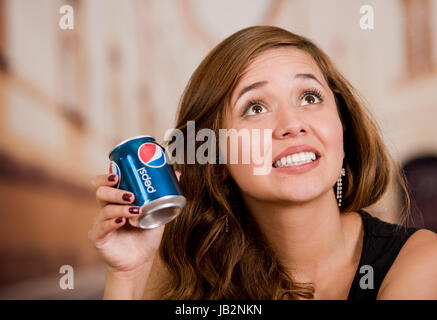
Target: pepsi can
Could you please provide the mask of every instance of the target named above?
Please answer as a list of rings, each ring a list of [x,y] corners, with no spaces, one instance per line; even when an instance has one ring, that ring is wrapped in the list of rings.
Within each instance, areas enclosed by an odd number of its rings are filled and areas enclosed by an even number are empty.
[[[182,194],[176,177],[172,167],[167,162],[168,158],[164,148],[157,143],[153,137],[145,135],[130,138],[117,145],[109,154],[110,164],[110,173],[117,174],[119,178],[117,188],[130,191],[135,195],[135,202],[132,204],[141,207],[140,216],[133,218],[129,218],[130,225],[145,229],[149,229],[157,227],[167,223],[177,217],[185,205],[186,199]]]

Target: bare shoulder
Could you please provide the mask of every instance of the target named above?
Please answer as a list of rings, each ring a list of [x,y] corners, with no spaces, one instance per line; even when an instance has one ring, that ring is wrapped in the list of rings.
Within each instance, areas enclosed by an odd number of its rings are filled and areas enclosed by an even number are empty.
[[[437,299],[437,234],[429,230],[421,229],[412,234],[402,248],[386,276],[382,284],[378,294],[378,299]]]
[[[169,275],[164,263],[160,256],[158,252],[155,256],[150,272],[149,277],[146,283],[146,287],[144,292],[143,299],[148,300],[158,300],[162,298],[163,294],[163,286],[168,279]]]

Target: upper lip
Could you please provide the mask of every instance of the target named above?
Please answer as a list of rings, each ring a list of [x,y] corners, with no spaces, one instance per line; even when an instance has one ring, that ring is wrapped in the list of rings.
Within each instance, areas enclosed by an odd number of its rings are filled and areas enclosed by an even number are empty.
[[[283,150],[281,153],[274,157],[273,164],[277,161],[281,159],[281,158],[295,153],[304,152],[313,152],[316,156],[317,159],[321,156],[319,151],[313,147],[308,145],[299,145],[297,146],[291,146]]]

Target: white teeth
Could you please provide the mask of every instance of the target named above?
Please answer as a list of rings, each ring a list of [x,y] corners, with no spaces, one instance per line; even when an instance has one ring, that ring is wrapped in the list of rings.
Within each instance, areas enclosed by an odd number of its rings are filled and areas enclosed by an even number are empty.
[[[312,162],[312,161],[316,160],[316,155],[312,152],[299,152],[301,153],[297,153],[283,157],[275,162],[274,166],[276,167],[293,166],[300,165],[306,163]]]
[[[290,155],[286,157],[287,161],[287,165],[290,165],[292,162],[292,158]]]

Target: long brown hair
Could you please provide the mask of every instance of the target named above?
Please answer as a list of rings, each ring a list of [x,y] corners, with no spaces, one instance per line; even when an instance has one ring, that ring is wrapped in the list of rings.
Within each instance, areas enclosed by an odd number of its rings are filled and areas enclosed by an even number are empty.
[[[170,275],[164,290],[163,299],[280,299],[313,298],[314,287],[297,283],[281,264],[243,204],[237,187],[224,164],[187,164],[186,153],[184,164],[175,164],[175,169],[181,172],[180,185],[187,199],[187,204],[180,216],[166,226],[159,253]],[[193,74],[182,96],[179,107],[176,128],[183,132],[187,144],[187,121],[195,120],[196,133],[203,128],[212,129],[218,135],[231,94],[251,61],[264,52],[278,47],[291,46],[304,51],[311,55],[321,70],[335,97],[339,114],[345,131],[344,140],[345,159],[343,165],[347,173],[343,186],[343,199],[341,212],[355,211],[376,203],[387,189],[394,162],[388,153],[377,126],[354,88],[336,69],[326,54],[308,39],[277,27],[269,26],[255,26],[238,31],[217,45],[200,64]],[[402,177],[398,173],[397,177],[402,181]],[[202,143],[197,141],[196,148]],[[220,154],[217,146],[216,154]]]

